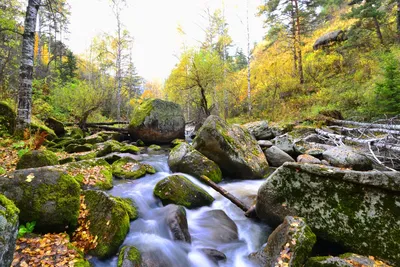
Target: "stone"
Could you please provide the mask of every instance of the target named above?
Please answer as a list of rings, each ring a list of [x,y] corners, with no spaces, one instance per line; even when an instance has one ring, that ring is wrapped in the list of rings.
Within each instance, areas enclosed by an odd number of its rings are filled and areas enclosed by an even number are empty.
[[[217,116],[211,115],[207,119],[199,130],[196,137],[193,142],[193,147],[205,156],[216,163],[221,169],[224,174],[239,179],[261,179],[268,173],[268,164],[264,154],[254,137],[245,129],[237,125],[230,126],[223,120]]]
[[[147,164],[140,163],[137,161],[133,159],[128,157],[124,157],[116,161],[112,164],[112,172],[115,177],[122,179],[137,179],[142,177],[146,175],[147,174],[152,174],[156,173],[156,170],[151,165]]]
[[[292,156],[293,156],[296,154],[293,147],[294,141],[291,136],[287,135],[289,134],[285,134],[275,137],[272,141],[272,143],[277,147],[286,153]]]
[[[22,224],[29,222],[36,221],[36,225],[35,230],[42,232],[54,232],[73,231],[77,225],[80,201],[80,187],[78,183],[74,178],[63,171],[54,167],[42,167],[40,168],[18,170],[8,175],[10,177],[0,176],[0,192],[15,203],[20,210],[20,214],[19,219]]]
[[[270,166],[275,167],[279,167],[285,163],[286,162],[295,162],[295,160],[289,155],[277,147],[276,146],[272,146],[264,151],[265,155]]]
[[[23,155],[20,159],[17,164],[16,169],[24,169],[41,167],[48,166],[58,165],[59,163],[58,158],[56,154],[50,151],[46,150],[32,150],[34,151],[29,151]]]
[[[63,123],[56,119],[51,117],[50,117],[45,120],[45,125],[54,131],[57,136],[63,136],[66,132],[65,128]]]
[[[179,172],[186,173],[195,177],[199,178],[204,175],[211,179],[213,182],[218,183],[222,180],[222,173],[220,169],[216,163],[206,157],[187,143],[186,142],[178,145],[172,149],[169,155],[168,162],[170,169],[174,172]]]
[[[67,132],[68,136],[74,139],[81,139],[85,137],[85,135],[81,128],[80,128],[76,126],[72,127],[71,127],[67,129]]]
[[[91,135],[84,138],[85,143],[90,144],[94,144],[101,143],[105,141],[103,137],[97,133],[98,134]]]
[[[153,145],[155,144],[151,145],[148,147],[148,151],[160,151],[161,149],[161,147],[157,145]]]
[[[318,143],[306,142],[302,140],[301,140],[294,142],[294,143],[293,147],[296,154],[306,154],[322,159],[322,156],[324,152],[334,147],[331,147],[333,146]]]
[[[319,160],[319,159],[312,156],[311,155],[303,154],[304,155],[299,155],[297,158],[297,162],[300,163],[319,164],[322,164],[321,160]]]
[[[0,101],[0,135],[2,135],[2,133],[6,133],[10,135],[14,134],[16,123],[16,113],[15,113],[13,108],[8,104],[6,102]]]
[[[389,267],[391,266],[379,260],[372,258],[352,253],[347,253],[335,257],[331,256],[322,256],[309,258],[305,266],[308,267],[366,267]]]
[[[18,232],[19,219],[18,214],[19,214],[19,210],[12,201],[8,199],[3,195],[0,194],[0,267],[6,267],[11,266],[13,259],[13,255],[15,250],[15,246]]]
[[[180,175],[172,175],[165,178],[157,183],[154,189],[154,195],[161,199],[162,203],[165,205],[172,204],[181,205],[187,208],[192,209],[197,208],[203,206],[207,206],[211,204],[215,199],[210,195],[203,189],[195,184],[185,177]]]
[[[32,115],[30,127],[32,136],[33,135],[38,133],[41,134],[45,133],[46,135],[46,139],[51,141],[57,138],[57,136],[54,131],[45,125],[43,121],[40,120],[34,116],[33,117]]]
[[[186,142],[185,139],[175,139],[171,142],[171,146],[174,147],[182,143],[185,143]]]
[[[256,211],[259,218],[266,221],[272,227],[279,225],[286,216],[297,216],[304,217],[315,234],[322,239],[335,243],[350,251],[364,255],[372,255],[393,262],[395,266],[400,264],[400,227],[398,223],[400,219],[400,174],[395,172],[383,172],[377,171],[363,172],[311,164],[285,163],[261,185],[257,195]]]
[[[92,236],[97,236],[97,246],[93,249],[89,251],[89,254],[104,259],[115,255],[118,251],[118,249],[122,244],[130,228],[130,221],[129,216],[123,204],[113,198],[108,196],[105,192],[93,190],[87,190],[83,192],[85,203],[89,212],[87,217],[90,222],[89,231]]]
[[[258,251],[249,255],[250,259],[258,263],[258,265],[267,267],[279,265],[280,266],[285,266],[302,267],[308,258],[316,241],[316,237],[310,228],[302,218],[287,216],[284,220],[284,222],[275,229],[268,238],[267,243]],[[282,261],[282,264],[277,262]]]
[[[90,151],[93,149],[93,146],[89,144],[78,145],[76,144],[69,144],[65,149],[66,152],[71,153],[89,152]]]
[[[258,144],[263,150],[269,148],[273,146],[273,143],[271,141],[267,140],[258,140],[257,142]]]
[[[137,267],[141,266],[146,267],[142,265],[141,254],[139,250],[135,247],[131,246],[123,246],[120,251],[119,253],[117,267]]]
[[[255,138],[257,140],[269,140],[274,138],[276,136],[275,135],[272,130],[269,126],[267,121],[255,121],[257,122],[252,122],[244,124],[243,127],[247,129]]]
[[[177,138],[185,138],[185,121],[181,107],[179,105],[172,102],[165,101],[158,99],[150,99],[144,101],[137,107],[133,113],[133,118],[130,123],[128,129],[132,139],[135,140],[140,139],[146,143],[167,144]]]
[[[96,144],[97,152],[96,156],[98,157],[102,157],[112,153],[119,152],[124,153],[135,154],[135,155],[139,153],[140,149],[136,146],[127,144],[123,144],[117,141],[113,140],[109,140],[101,144]]]
[[[189,232],[187,219],[186,214],[186,212],[183,206],[179,206],[171,204],[165,207],[166,213],[167,213],[166,218],[166,223],[168,227],[171,232],[172,238],[173,240],[191,243],[191,237]]]
[[[372,165],[372,161],[366,156],[357,152],[349,147],[334,147],[325,151],[323,154],[323,158],[329,162],[333,166],[345,168],[351,168],[355,170],[361,171],[365,171],[372,170],[373,166]]]
[[[219,261],[225,261],[227,258],[225,254],[215,249],[204,248],[200,250],[210,259],[215,263],[217,263]]]
[[[201,217],[197,219],[196,224],[201,227],[203,232],[206,233],[210,240],[217,243],[227,243],[238,240],[239,236],[238,235],[238,229],[236,223],[222,210],[212,210],[202,213]]]

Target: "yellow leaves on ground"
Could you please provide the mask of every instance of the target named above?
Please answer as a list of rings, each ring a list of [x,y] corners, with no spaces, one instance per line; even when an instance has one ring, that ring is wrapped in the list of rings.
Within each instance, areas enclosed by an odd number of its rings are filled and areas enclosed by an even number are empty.
[[[106,178],[102,172],[103,171],[107,169],[103,166],[93,166],[95,167],[85,168],[87,169],[76,168],[69,170],[68,169],[68,174],[73,176],[82,175],[83,177],[82,183],[86,185],[90,185],[95,186],[97,183],[106,181]]]
[[[82,195],[80,198],[80,208],[78,220],[78,227],[75,231],[72,236],[72,244],[85,253],[93,249],[97,246],[97,236],[93,237],[89,232],[90,222],[87,217],[89,212],[85,203],[85,197]]]
[[[60,234],[48,234],[41,236],[30,238],[21,238],[17,240],[15,253],[14,254],[14,258],[11,266],[25,266],[34,267],[38,266],[45,267],[49,267],[74,266],[76,261],[81,257],[76,250],[72,249],[68,246],[69,242],[69,237],[65,232]]]
[[[11,172],[15,170],[16,166],[17,163],[19,159],[18,157],[17,150],[13,149],[12,146],[13,141],[9,139],[0,138],[0,167],[4,168],[7,172]]]

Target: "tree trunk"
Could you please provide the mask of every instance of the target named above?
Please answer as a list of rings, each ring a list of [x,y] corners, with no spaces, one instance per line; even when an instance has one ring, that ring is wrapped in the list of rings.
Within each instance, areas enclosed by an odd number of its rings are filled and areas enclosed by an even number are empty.
[[[293,0],[295,8],[296,18],[296,22],[297,40],[298,60],[298,68],[299,74],[300,84],[304,84],[304,76],[302,59],[301,42],[301,35],[300,16],[300,12],[298,4],[298,0]]]
[[[381,31],[381,30],[379,22],[375,16],[373,19],[376,31],[377,36],[380,41],[381,44],[384,45],[383,37]]]
[[[25,128],[29,127],[31,122],[32,102],[32,81],[33,77],[34,55],[35,31],[38,11],[41,4],[41,0],[29,0],[27,9],[26,13],[25,24],[25,28],[23,36],[22,50],[20,72],[20,85],[18,95],[18,104],[17,119],[16,130],[21,134]]]
[[[292,29],[292,34],[293,46],[292,50],[293,54],[293,73],[294,77],[296,75],[298,71],[297,62],[298,59],[297,58],[296,39],[296,19],[294,10],[293,8],[295,7],[292,7],[291,11]]]
[[[248,113],[250,117],[252,113],[252,109],[251,90],[251,66],[250,43],[250,37],[249,18],[248,12],[249,6],[248,8],[249,3],[247,2],[250,0],[247,0],[246,3],[247,25],[247,80],[248,86],[247,90],[248,102]]]

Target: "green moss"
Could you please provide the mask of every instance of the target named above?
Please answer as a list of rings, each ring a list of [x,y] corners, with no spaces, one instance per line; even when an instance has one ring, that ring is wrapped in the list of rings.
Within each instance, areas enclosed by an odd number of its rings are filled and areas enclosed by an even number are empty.
[[[40,120],[33,116],[32,115],[31,123],[30,128],[31,126],[31,131],[34,135],[37,131],[41,132],[45,132],[47,133],[47,137],[45,137],[49,140],[53,140],[58,137],[57,136],[53,130],[48,127]]]
[[[75,157],[75,160],[78,161],[88,160],[95,159],[97,154],[98,153],[93,151],[91,152],[90,152],[86,154],[82,155],[77,155],[79,156]]]
[[[16,115],[13,108],[5,102],[4,101],[0,101],[0,136],[2,135],[1,133],[13,134],[14,133],[16,121],[15,122]]]
[[[187,142],[183,139],[174,139],[171,143],[172,147],[174,147],[182,143],[183,143]]]
[[[93,148],[93,146],[89,144],[78,145],[73,143],[74,144],[69,144],[65,149],[66,152],[70,153],[74,153],[87,152],[92,150]]]
[[[119,152],[124,153],[137,154],[141,151],[140,150],[137,146],[131,145],[126,145],[122,146],[119,150]]]
[[[140,139],[139,138],[136,142],[137,146],[143,147],[144,145],[145,147],[145,143]]]
[[[150,99],[143,102],[134,110],[134,114],[133,118],[130,123],[130,127],[137,127],[141,125],[144,121],[147,116],[150,115],[150,114],[153,109],[153,101],[156,99]]]
[[[117,267],[122,267],[123,265],[124,260],[129,260],[132,264],[132,265],[136,267],[141,265],[141,256],[140,252],[136,247],[128,246],[124,246],[120,251],[118,259],[118,262]]]
[[[12,224],[16,224],[18,221],[18,215],[20,212],[20,210],[15,206],[14,202],[13,202],[4,196],[5,195],[0,194],[0,206],[4,207],[5,209],[6,210],[0,209],[0,215],[6,218],[6,220],[12,223]]]
[[[68,130],[68,132],[69,136],[75,139],[79,139],[84,138],[85,135],[83,131],[78,127],[70,127]]]
[[[38,151],[37,150],[33,151],[30,151],[24,154],[21,158],[17,164],[16,168],[19,169],[35,168],[39,167],[57,165],[59,164],[57,155],[52,152],[47,150],[42,151]]]
[[[0,167],[0,175],[2,175],[6,174],[6,170],[2,167]]]
[[[131,221],[132,221],[138,218],[138,213],[136,208],[132,199],[128,198],[115,197],[111,197],[116,201],[119,202],[125,209]]]
[[[148,173],[153,175],[156,171],[153,167],[147,164],[142,164],[131,158],[126,157],[120,159],[116,161],[112,164],[112,174],[116,177],[120,178],[121,179],[136,179],[140,178],[144,176]],[[129,170],[127,170],[127,164],[129,164]]]
[[[74,264],[74,267],[91,267],[92,265],[87,260],[83,259],[81,259],[77,260]]]
[[[157,145],[153,145],[155,144],[151,145],[147,148],[150,150],[157,151],[161,150],[161,147]]]

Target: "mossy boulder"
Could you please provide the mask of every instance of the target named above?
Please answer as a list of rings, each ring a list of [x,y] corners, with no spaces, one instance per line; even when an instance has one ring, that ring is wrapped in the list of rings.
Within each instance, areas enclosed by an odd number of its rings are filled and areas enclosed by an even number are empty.
[[[93,151],[88,152],[83,154],[78,154],[78,155],[74,157],[75,161],[79,161],[95,159],[97,154],[97,152]]]
[[[370,255],[382,258],[400,266],[400,224],[400,174],[395,172],[381,172],[377,171],[361,172],[311,164],[285,163],[261,185],[257,197],[256,211],[258,216],[272,226],[280,224],[286,216],[300,216],[305,218],[315,234],[321,238],[336,243],[349,250],[365,255]]]
[[[335,257],[331,256],[326,256],[314,257],[310,258],[305,265],[307,267],[389,267],[391,266],[379,260],[373,258],[360,255],[352,253],[347,253]]]
[[[9,177],[0,176],[0,190],[7,198],[11,199],[20,210],[20,222],[24,224],[25,222],[37,221],[35,230],[41,232],[52,232],[73,231],[77,225],[79,210],[80,198],[80,187],[78,183],[74,178],[63,171],[54,167],[41,167],[41,168],[18,170],[10,174]]]
[[[158,145],[152,144],[154,145],[150,145],[148,148],[148,151],[160,151],[162,148]]]
[[[130,220],[132,221],[138,218],[138,213],[137,209],[134,204],[134,202],[133,200],[129,198],[115,197],[110,197],[121,204],[124,208],[128,214]]]
[[[88,152],[92,150],[93,148],[93,146],[89,144],[85,144],[81,145],[77,144],[69,144],[65,149],[66,152],[71,153],[75,153]]]
[[[122,247],[119,253],[117,267],[137,267],[142,266],[141,263],[142,263],[140,251],[135,247],[131,246],[125,246],[123,247]]]
[[[137,146],[127,144],[123,144],[117,141],[113,140],[110,140],[98,145],[97,146],[97,157],[102,157],[112,153],[119,152],[124,153],[137,154],[141,151],[140,150]]]
[[[67,130],[67,135],[72,138],[75,139],[81,139],[85,137],[85,135],[81,128],[80,128],[76,126],[74,127],[69,127]]]
[[[135,145],[123,144],[119,150],[119,152],[123,153],[138,154],[140,151],[140,149],[136,146]]]
[[[185,143],[186,142],[185,139],[175,139],[171,142],[171,146],[174,147],[182,143]]]
[[[87,190],[83,192],[85,199],[85,203],[89,212],[87,218],[90,222],[89,231],[93,236],[97,236],[97,246],[88,253],[101,259],[110,257],[114,255],[118,252],[118,249],[122,244],[130,228],[129,217],[124,205],[120,202],[109,196],[105,192],[92,190]]]
[[[347,168],[351,168],[355,170],[364,171],[372,170],[372,161],[366,156],[354,150],[349,147],[334,147],[325,151],[323,154],[323,158],[329,162],[332,166]]]
[[[0,134],[5,133],[12,135],[14,133],[16,124],[16,114],[11,106],[6,103],[7,102],[0,101]]]
[[[173,172],[181,172],[186,173],[195,177],[200,178],[203,174],[209,178],[216,183],[219,183],[222,179],[222,174],[220,169],[216,163],[210,160],[191,146],[185,142],[180,144],[171,150],[168,160],[168,164]]]
[[[47,134],[46,139],[49,140],[53,140],[57,138],[57,136],[53,130],[46,126],[44,122],[33,116],[32,117],[30,126],[31,128],[31,132],[32,134],[36,134],[37,132],[41,133],[45,132]]]
[[[223,120],[216,116],[209,116],[202,126],[199,130],[196,137],[193,142],[193,147],[207,157],[219,165],[223,173],[233,178],[244,179],[261,179],[268,173],[268,164],[264,154],[254,137],[245,129],[237,125],[230,126]]]
[[[185,138],[185,119],[181,108],[178,104],[158,99],[150,99],[142,102],[134,111],[132,115],[133,117],[129,125],[128,129],[132,139],[135,140],[140,139],[146,143],[152,143],[159,144],[168,143],[177,138]]]
[[[13,255],[15,250],[15,246],[18,232],[18,227],[19,225],[18,220],[19,210],[11,200],[0,194],[0,266],[11,266],[13,259]]]
[[[64,124],[58,120],[54,118],[50,117],[45,120],[45,125],[54,131],[57,136],[63,136],[66,132]]]
[[[255,121],[257,122],[252,122],[244,124],[243,127],[247,129],[256,139],[257,140],[269,140],[274,138],[275,136],[274,132],[273,131],[269,126],[268,122],[266,121]]]
[[[24,169],[41,167],[48,166],[58,165],[59,163],[58,158],[56,154],[50,151],[46,150],[34,150],[26,153],[21,157],[17,164],[16,169]]]
[[[147,174],[152,174],[156,173],[156,170],[151,166],[147,164],[140,163],[137,161],[133,159],[128,157],[124,157],[116,161],[112,164],[112,172],[115,177],[122,179],[137,179],[142,177],[146,175]]]
[[[164,205],[173,204],[181,205],[187,208],[191,209],[209,205],[214,201],[213,197],[200,187],[196,185],[184,176],[178,175],[172,175],[165,178],[157,183],[154,189],[154,195],[161,199],[161,200]]]
[[[111,166],[108,162],[103,159],[93,159],[89,160],[86,160],[65,164],[60,167],[74,177],[75,180],[80,184],[83,189],[97,189],[108,190],[113,187],[112,180],[112,170]]]
[[[259,266],[273,266],[277,265],[297,267],[302,267],[308,258],[316,241],[316,236],[302,218],[289,216],[285,218],[283,223],[274,230],[268,238],[268,242],[257,252],[250,254],[249,258],[258,263]],[[277,264],[280,260],[284,263]]]
[[[105,141],[103,137],[102,136],[98,134],[93,134],[95,135],[88,136],[84,138],[85,142],[85,143],[90,144],[94,144],[101,143]]]

